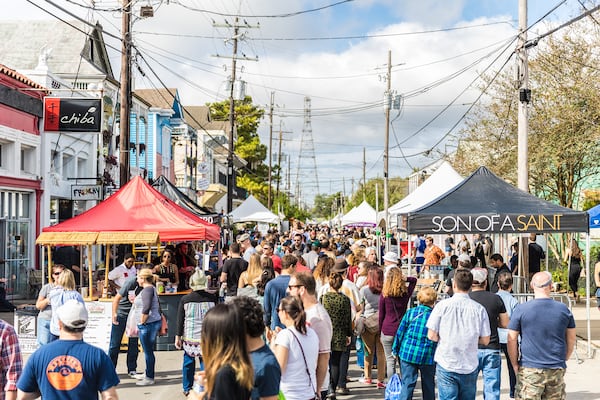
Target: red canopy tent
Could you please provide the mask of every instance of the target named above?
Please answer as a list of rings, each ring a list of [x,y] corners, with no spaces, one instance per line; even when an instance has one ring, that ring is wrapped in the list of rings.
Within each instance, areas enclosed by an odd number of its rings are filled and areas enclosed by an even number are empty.
[[[220,228],[216,225],[209,223],[179,206],[149,185],[140,176],[135,177],[118,191],[107,199],[91,209],[77,216],[55,225],[43,228],[43,232],[102,232],[106,231],[117,232],[137,231],[158,232],[160,241],[202,240],[219,240]]]

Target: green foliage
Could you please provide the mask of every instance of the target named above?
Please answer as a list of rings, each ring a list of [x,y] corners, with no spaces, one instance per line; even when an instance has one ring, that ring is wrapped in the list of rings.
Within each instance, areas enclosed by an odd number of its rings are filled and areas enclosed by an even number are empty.
[[[542,41],[530,58],[529,73],[533,99],[529,106],[529,131],[528,150],[530,191],[534,194],[571,209],[576,202],[582,184],[600,171],[597,155],[600,151],[600,98],[597,94],[600,89],[600,70],[594,67],[600,62],[600,56],[596,50],[596,45],[600,37],[596,29],[587,29],[588,25],[581,23],[566,27],[563,35],[549,36]],[[488,100],[478,106],[457,138],[459,145],[453,165],[461,174],[471,173],[478,165],[487,165],[494,172],[515,185],[517,174],[517,124],[518,92],[515,88],[512,74],[507,72],[499,76],[492,84],[487,92]]]
[[[314,218],[321,219],[331,219],[338,212],[342,198],[342,192],[338,192],[333,194],[328,195],[324,194],[318,194],[315,196],[313,210],[312,208],[311,214]]]
[[[365,199],[372,207],[380,209],[379,211],[383,210],[384,204],[383,178],[375,178],[367,181],[366,185],[358,190],[356,192],[346,203],[344,212],[347,212],[354,207],[360,205]],[[408,180],[405,178],[391,178],[388,180],[389,192],[389,206],[391,206],[399,201],[408,194]],[[377,195],[377,202],[376,199],[376,193]]]

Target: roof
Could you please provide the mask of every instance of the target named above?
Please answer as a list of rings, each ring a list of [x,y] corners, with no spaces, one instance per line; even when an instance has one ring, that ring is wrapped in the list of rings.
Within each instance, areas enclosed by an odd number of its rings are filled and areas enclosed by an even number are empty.
[[[175,102],[175,96],[178,89],[172,88],[163,88],[159,89],[136,89],[134,93],[147,102],[153,107],[163,109],[173,109]]]
[[[36,89],[49,90],[41,85],[33,81],[27,77],[8,67],[0,63],[0,72],[26,85]]]
[[[279,223],[279,217],[273,213],[255,198],[254,196],[250,195],[243,203],[231,212],[232,221],[235,223],[242,222],[252,222],[275,223]]]
[[[183,208],[199,216],[217,215],[207,208],[200,206],[182,192],[172,183],[162,175],[152,182],[152,187],[170,199]]]
[[[364,200],[359,206],[355,207],[342,217],[342,226],[355,226],[372,227],[376,226],[376,217],[377,217],[375,209],[369,204]]]
[[[461,183],[423,207],[408,213],[408,233],[474,233],[478,232],[519,233],[530,233],[581,232],[588,231],[588,214],[557,205],[523,191],[506,182],[482,165]]]
[[[184,118],[188,125],[197,130],[205,129],[206,125],[210,122],[210,108],[206,106],[185,106],[184,111]]]
[[[219,227],[203,220],[178,205],[154,189],[140,177],[136,176],[113,195],[88,211],[56,225],[44,228],[42,232],[103,232],[107,231],[120,232],[142,231],[147,232],[158,232],[161,241],[198,240],[219,240]]]
[[[38,65],[43,51],[48,52],[47,65],[49,70],[58,75],[66,75],[73,76],[77,74],[82,77],[101,74],[114,79],[113,73],[103,36],[102,26],[98,24],[93,28],[79,21],[71,21],[67,23],[53,20],[29,20],[25,21],[0,21],[0,58],[4,64],[11,68],[22,70],[34,70]]]

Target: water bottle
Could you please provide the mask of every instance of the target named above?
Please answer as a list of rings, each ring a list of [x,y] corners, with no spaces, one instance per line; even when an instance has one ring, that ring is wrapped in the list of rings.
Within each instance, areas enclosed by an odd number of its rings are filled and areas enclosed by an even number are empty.
[[[197,378],[194,381],[193,387],[192,389],[195,393],[200,394],[203,392],[204,392],[204,387],[201,382],[201,379]]]

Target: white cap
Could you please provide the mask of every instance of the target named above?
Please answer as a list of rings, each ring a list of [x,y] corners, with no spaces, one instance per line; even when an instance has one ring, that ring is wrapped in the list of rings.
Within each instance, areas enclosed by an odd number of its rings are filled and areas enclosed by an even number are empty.
[[[383,256],[383,260],[386,261],[393,263],[398,263],[398,255],[394,252],[391,251],[384,254],[386,255]]]
[[[88,319],[88,313],[86,308],[84,304],[74,299],[68,300],[61,306],[56,310],[57,315],[60,321],[66,326],[73,328],[81,328],[86,327]]]

